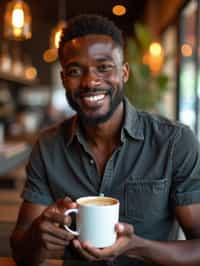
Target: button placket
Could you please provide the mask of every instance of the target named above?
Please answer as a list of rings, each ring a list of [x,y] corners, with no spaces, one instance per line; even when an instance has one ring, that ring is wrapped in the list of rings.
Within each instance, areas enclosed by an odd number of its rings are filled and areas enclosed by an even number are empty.
[[[89,163],[90,161],[90,165],[94,165],[94,160],[92,159],[90,159]]]
[[[95,160],[91,157],[90,157],[88,162],[89,164],[89,175],[92,182],[95,187],[95,189],[97,192],[98,193],[101,182],[101,175],[100,177],[98,171]]]
[[[102,179],[102,183],[101,184],[99,193],[108,194],[111,188],[112,184],[112,180],[113,166],[113,160],[112,158],[107,162],[106,167],[104,173],[104,175]]]

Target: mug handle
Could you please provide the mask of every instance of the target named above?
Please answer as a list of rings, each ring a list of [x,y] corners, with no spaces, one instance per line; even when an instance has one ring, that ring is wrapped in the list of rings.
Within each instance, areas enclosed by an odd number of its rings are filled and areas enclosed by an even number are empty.
[[[78,232],[71,229],[66,225],[64,225],[65,229],[72,234],[76,236],[80,235],[79,234]],[[66,216],[70,214],[71,213],[78,213],[78,209],[69,209],[65,211],[64,214]]]

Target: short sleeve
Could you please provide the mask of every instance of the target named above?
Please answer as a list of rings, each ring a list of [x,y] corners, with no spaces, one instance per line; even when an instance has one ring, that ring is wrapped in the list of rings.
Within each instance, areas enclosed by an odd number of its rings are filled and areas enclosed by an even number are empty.
[[[54,201],[49,188],[47,180],[47,173],[44,162],[39,141],[38,141],[33,148],[26,170],[27,177],[22,194],[21,196],[26,200],[30,202],[46,205],[51,205]]]
[[[195,203],[200,203],[200,148],[199,143],[197,139],[189,128],[185,126],[182,126],[176,135],[173,147],[172,156],[173,173],[172,188],[172,199],[175,205],[189,205]]]

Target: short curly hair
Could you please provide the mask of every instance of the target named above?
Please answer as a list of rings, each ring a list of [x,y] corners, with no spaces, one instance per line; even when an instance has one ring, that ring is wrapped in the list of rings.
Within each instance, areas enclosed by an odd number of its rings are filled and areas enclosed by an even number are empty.
[[[80,15],[75,17],[71,19],[67,22],[67,26],[64,28],[62,33],[58,51],[59,58],[61,61],[63,47],[66,42],[71,40],[75,38],[85,36],[91,34],[97,34],[110,36],[115,43],[119,47],[123,50],[124,43],[123,42],[122,32],[121,31],[112,21],[105,17],[99,15],[89,14],[83,14],[85,15]]]

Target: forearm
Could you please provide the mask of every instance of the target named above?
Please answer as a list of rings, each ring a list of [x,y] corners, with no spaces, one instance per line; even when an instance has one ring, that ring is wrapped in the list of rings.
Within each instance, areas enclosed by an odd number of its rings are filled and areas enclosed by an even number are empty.
[[[167,266],[172,266],[170,265],[179,266],[195,266],[200,265],[200,239],[193,240],[179,241],[174,241],[166,242],[146,240],[138,237],[133,241],[133,247],[129,252],[128,256],[133,257],[137,256],[139,253],[139,257],[147,262],[160,265]]]
[[[52,258],[56,259],[63,258],[64,254],[64,247],[62,247],[58,250],[54,251],[51,251],[44,247],[39,245],[39,242],[35,239],[34,234],[34,233],[29,230],[25,232],[21,230],[15,230],[11,238],[11,243],[12,253],[14,258],[17,263],[22,263],[26,265],[32,266],[36,266],[43,262],[44,260]]]

